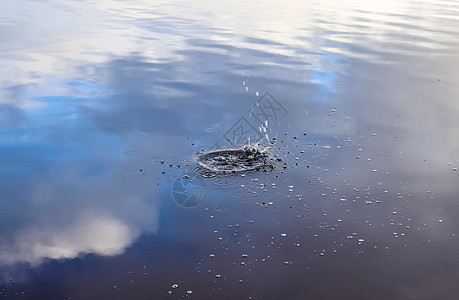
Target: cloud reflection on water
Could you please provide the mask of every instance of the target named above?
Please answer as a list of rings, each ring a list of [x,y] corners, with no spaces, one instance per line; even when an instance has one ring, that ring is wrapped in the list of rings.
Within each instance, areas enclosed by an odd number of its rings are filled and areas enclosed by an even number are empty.
[[[6,33],[9,28],[0,28],[12,48],[0,49],[11,58],[0,71],[3,81],[0,90],[0,177],[0,223],[0,264],[29,263],[36,266],[48,259],[70,259],[88,253],[111,257],[121,253],[142,235],[158,231],[160,218],[169,218],[161,240],[180,240],[180,253],[188,263],[163,275],[176,278],[193,269],[197,260],[204,271],[208,252],[221,250],[228,258],[209,263],[209,270],[219,265],[225,276],[241,276],[231,263],[240,261],[241,254],[251,251],[250,277],[260,294],[270,295],[269,287],[285,295],[285,287],[296,296],[301,292],[291,287],[313,287],[318,296],[330,280],[324,274],[333,274],[343,286],[339,289],[325,289],[335,293],[349,290],[356,278],[369,279],[362,284],[381,290],[373,276],[386,282],[381,286],[413,291],[410,280],[394,280],[374,273],[379,267],[386,274],[398,267],[394,257],[407,267],[402,276],[418,275],[413,265],[423,261],[457,263],[450,259],[458,249],[454,237],[457,216],[456,193],[458,144],[454,79],[458,74],[452,63],[456,23],[411,12],[409,1],[370,2],[348,1],[333,6],[276,2],[280,10],[262,3],[211,5],[204,0],[192,7],[146,5],[144,1],[101,1],[64,8],[48,3],[24,8],[24,16],[13,30],[22,32],[42,10],[61,12],[75,26],[59,28],[45,21],[23,38]],[[222,139],[222,134],[237,121],[266,90],[289,110],[288,117],[272,127],[272,136],[282,140],[290,167],[275,180],[266,174],[253,184],[252,199],[235,183],[229,196],[210,185],[205,211],[173,210],[170,189],[176,170],[158,179],[153,176],[158,167],[149,163],[152,157],[178,162]],[[151,254],[152,245],[141,260],[157,267],[163,257]],[[265,247],[284,232],[293,240]],[[273,255],[277,264],[266,262],[260,268],[256,259]],[[317,270],[309,286],[304,283],[310,266]],[[197,284],[208,290],[203,272],[196,275]],[[442,259],[434,259],[433,251],[445,244]],[[227,225],[237,223],[243,235],[237,236]],[[228,291],[243,285],[227,279]],[[279,278],[285,279],[277,287],[265,284]],[[274,205],[258,205],[266,196]],[[174,246],[165,246],[163,253],[167,256]],[[293,259],[294,265],[285,265],[283,259]],[[424,245],[435,237],[435,247]],[[452,29],[447,32],[436,30],[441,26]],[[168,200],[165,212],[158,208]],[[217,242],[220,232],[229,234]],[[120,257],[120,261],[130,264],[132,260]],[[407,16],[393,13],[408,10]],[[454,273],[443,272],[444,279]]]
[[[20,105],[25,97],[31,98],[34,90],[33,86],[10,87],[7,91],[19,91],[6,98],[19,104],[1,104],[0,138],[2,142],[0,148],[0,169],[2,197],[0,201],[1,215],[0,243],[2,247],[0,265],[13,265],[17,263],[27,263],[37,265],[48,259],[70,259],[86,253],[111,256],[120,254],[142,234],[154,232],[158,229],[158,212],[159,200],[149,175],[149,158],[151,154],[139,151],[126,155],[127,150],[136,148],[136,144],[141,144],[144,149],[153,148],[154,140],[151,136],[138,137],[134,129],[131,133],[119,132],[117,136],[98,129],[91,120],[85,117],[83,106],[92,100],[90,107],[94,108],[97,100],[108,96],[108,90],[100,91],[103,86],[72,81],[57,96],[37,97],[34,101],[42,104],[34,107]],[[66,86],[65,79],[59,82]]]
[[[10,174],[9,178],[2,176],[2,190],[5,192],[1,200],[2,211],[0,239],[3,250],[0,255],[0,264],[12,264],[24,262],[36,265],[48,258],[58,259],[73,258],[85,253],[91,253],[110,256],[120,254],[142,234],[156,231],[158,226],[158,201],[153,190],[153,185],[145,174],[147,169],[135,168],[136,174],[131,167],[145,164],[144,160],[137,157],[109,157],[97,152],[87,153],[81,158],[73,160],[73,153],[68,149],[40,149],[36,146],[35,151],[27,153],[17,151],[8,153],[8,159],[16,161],[14,165],[4,164],[3,175]],[[60,159],[53,156],[53,152],[69,151],[67,155],[61,155]],[[106,143],[107,148],[114,144]],[[7,154],[3,148],[1,153]],[[29,155],[35,156],[28,160]]]

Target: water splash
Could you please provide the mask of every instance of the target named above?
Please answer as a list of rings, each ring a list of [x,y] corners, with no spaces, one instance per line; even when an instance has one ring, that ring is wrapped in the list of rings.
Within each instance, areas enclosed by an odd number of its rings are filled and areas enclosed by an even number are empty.
[[[217,174],[223,174],[236,173],[250,171],[268,171],[274,169],[274,164],[269,153],[269,148],[258,144],[251,145],[249,144],[239,148],[215,150],[201,153],[196,156],[198,167],[210,172]]]

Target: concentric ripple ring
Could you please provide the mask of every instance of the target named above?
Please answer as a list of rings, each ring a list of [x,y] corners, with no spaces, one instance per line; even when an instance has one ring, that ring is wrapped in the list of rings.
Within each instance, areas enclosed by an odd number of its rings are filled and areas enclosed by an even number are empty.
[[[198,165],[212,172],[221,173],[231,173],[265,169],[270,166],[269,154],[265,149],[258,146],[245,146],[241,148],[229,149],[223,149],[206,152],[197,156],[197,161]]]

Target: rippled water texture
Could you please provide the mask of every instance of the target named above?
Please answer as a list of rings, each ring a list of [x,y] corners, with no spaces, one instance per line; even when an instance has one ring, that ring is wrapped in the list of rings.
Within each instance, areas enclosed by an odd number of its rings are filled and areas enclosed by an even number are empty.
[[[54,1],[18,1],[0,1],[0,297],[7,299],[259,299],[455,299],[459,291],[459,201],[459,3],[455,1],[238,1]],[[218,173],[200,168],[196,155],[220,149],[239,149],[245,144],[269,146],[269,160],[276,164],[272,171]],[[213,158],[213,164],[238,166],[234,157]]]
[[[196,156],[196,161],[200,168],[217,174],[233,174],[253,171],[260,172],[266,171],[274,169],[274,161],[270,156],[269,149],[258,145],[245,145],[239,148],[222,149],[207,151],[200,153]]]

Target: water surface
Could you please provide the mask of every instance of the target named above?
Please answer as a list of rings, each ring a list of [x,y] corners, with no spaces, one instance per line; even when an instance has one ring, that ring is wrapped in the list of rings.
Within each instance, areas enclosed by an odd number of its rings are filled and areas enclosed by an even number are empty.
[[[453,299],[459,291],[456,283],[459,279],[458,235],[459,125],[459,4],[454,1],[342,1],[338,3],[279,1],[233,1],[229,3],[165,1],[32,1],[0,2],[0,293],[7,299],[209,299]],[[250,142],[269,146],[278,166],[272,171],[212,176],[196,172],[195,153],[216,149],[239,147]]]

